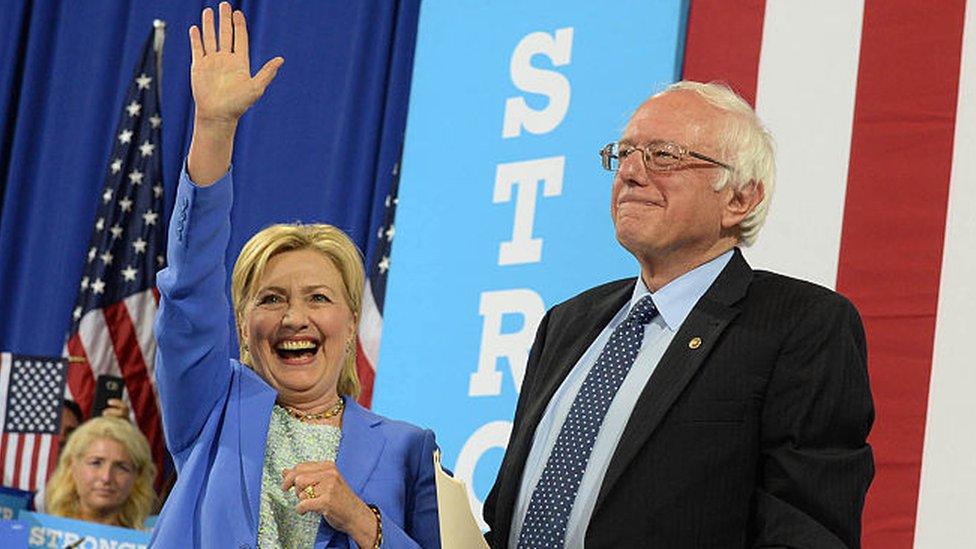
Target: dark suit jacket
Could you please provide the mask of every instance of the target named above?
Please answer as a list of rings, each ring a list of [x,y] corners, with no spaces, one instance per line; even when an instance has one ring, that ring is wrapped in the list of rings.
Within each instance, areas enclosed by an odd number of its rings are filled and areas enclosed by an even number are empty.
[[[867,374],[865,338],[860,317],[851,303],[838,294],[813,284],[762,271],[753,271],[737,249],[730,262],[689,314],[639,397],[605,476],[586,535],[585,547],[859,547],[861,510],[874,470],[871,449],[865,442],[874,416]],[[483,507],[492,547],[506,547],[525,461],[538,423],[552,395],[594,339],[631,296],[635,278],[602,285],[552,308],[541,322],[529,358],[515,416],[512,435],[495,484]]]

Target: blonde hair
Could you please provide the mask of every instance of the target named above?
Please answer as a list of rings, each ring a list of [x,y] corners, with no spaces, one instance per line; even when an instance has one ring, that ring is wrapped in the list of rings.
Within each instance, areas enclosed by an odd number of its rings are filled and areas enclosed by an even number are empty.
[[[124,447],[135,468],[135,482],[119,513],[119,524],[126,528],[142,529],[156,499],[153,483],[156,473],[147,439],[133,424],[126,420],[110,417],[98,417],[85,422],[72,433],[61,452],[57,467],[45,488],[45,511],[52,515],[80,519],[79,497],[71,470],[76,460],[80,459],[94,441],[101,439],[113,440]]]
[[[254,298],[255,286],[262,276],[268,261],[274,256],[284,252],[310,249],[319,252],[332,261],[340,273],[343,281],[345,299],[357,325],[360,317],[365,276],[362,257],[358,248],[344,232],[334,226],[326,224],[277,224],[268,227],[255,234],[243,247],[234,266],[231,284],[231,291],[239,342],[241,362],[253,368],[253,358],[243,342],[244,319],[248,303]],[[360,394],[360,384],[356,368],[356,348],[353,344],[347,353],[338,381],[337,393],[355,398]]]
[[[734,171],[723,170],[713,188],[720,190],[730,183],[736,191],[754,182],[763,186],[764,196],[762,200],[739,225],[739,242],[747,246],[753,244],[765,221],[775,186],[775,162],[772,136],[764,126],[751,106],[727,85],[719,82],[704,83],[689,81],[681,81],[672,84],[656,96],[679,91],[695,93],[707,103],[728,113],[725,127],[719,138],[719,146],[734,167]]]

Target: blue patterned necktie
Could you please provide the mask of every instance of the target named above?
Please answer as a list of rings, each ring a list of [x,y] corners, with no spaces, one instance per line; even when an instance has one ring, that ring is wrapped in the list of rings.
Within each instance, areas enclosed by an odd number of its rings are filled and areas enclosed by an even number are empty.
[[[532,494],[519,537],[518,549],[563,548],[568,519],[574,504],[582,477],[604,418],[615,395],[634,362],[643,340],[644,326],[656,316],[657,312],[650,295],[645,295],[634,306],[625,320],[614,331],[583,383],[571,406],[538,482]]]

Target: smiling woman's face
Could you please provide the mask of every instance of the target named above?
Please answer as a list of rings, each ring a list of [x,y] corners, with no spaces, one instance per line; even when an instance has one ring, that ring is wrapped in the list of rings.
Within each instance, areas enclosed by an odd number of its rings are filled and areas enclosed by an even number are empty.
[[[279,393],[278,402],[303,410],[313,410],[335,402],[339,377],[344,360],[355,333],[355,318],[345,298],[345,289],[341,274],[331,259],[316,250],[305,249],[280,253],[269,259],[254,293],[245,310],[242,337],[252,356],[254,370]]]

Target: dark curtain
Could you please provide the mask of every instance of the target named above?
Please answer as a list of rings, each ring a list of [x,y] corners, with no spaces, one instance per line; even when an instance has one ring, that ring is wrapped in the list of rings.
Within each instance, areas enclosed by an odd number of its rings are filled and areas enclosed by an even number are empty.
[[[203,7],[217,3],[183,0],[162,2],[90,0],[7,2],[0,12],[0,273],[0,350],[52,356],[61,352],[80,278],[125,90],[154,18],[167,23],[162,80],[164,186],[166,195],[166,221],[188,143],[192,119],[187,28],[198,21]],[[268,223],[298,221],[332,223],[347,231],[370,258],[375,234],[382,220],[383,205],[402,146],[420,0],[300,2],[254,1],[235,3],[248,16],[253,72],[274,55],[283,55],[285,64],[261,101],[243,117],[234,154],[235,193],[232,240],[227,259],[229,268],[245,240]]]

